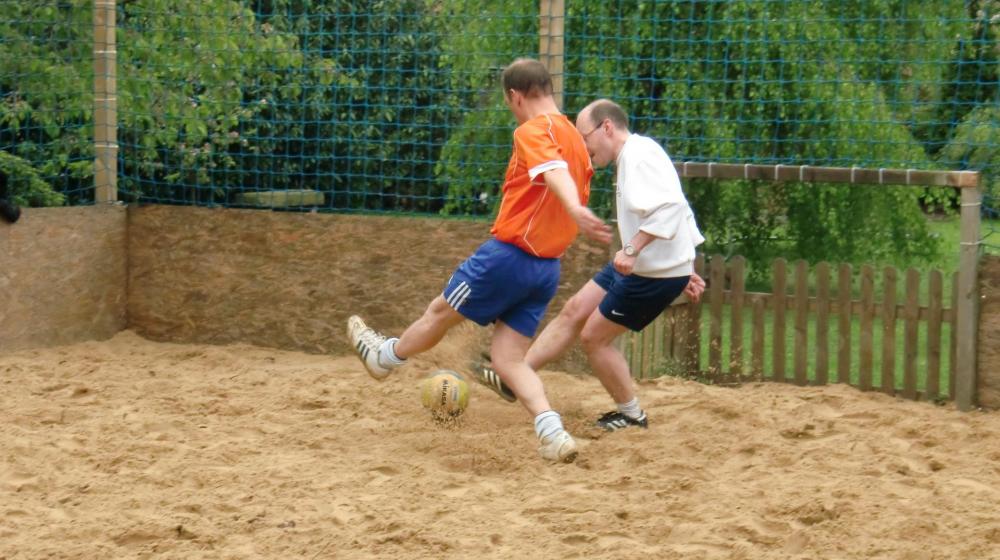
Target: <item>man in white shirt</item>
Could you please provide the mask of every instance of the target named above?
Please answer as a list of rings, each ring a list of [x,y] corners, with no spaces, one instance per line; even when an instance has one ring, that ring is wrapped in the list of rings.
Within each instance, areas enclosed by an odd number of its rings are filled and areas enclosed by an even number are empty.
[[[572,297],[532,344],[524,360],[536,370],[561,356],[578,336],[594,372],[617,405],[617,409],[602,416],[597,422],[598,427],[611,431],[632,426],[647,428],[648,421],[635,393],[626,359],[613,343],[627,328],[638,332],[651,322],[683,292],[691,301],[698,301],[706,284],[694,271],[695,248],[704,241],[683,191],[674,165],[662,147],[653,139],[629,132],[627,115],[621,107],[610,100],[601,99],[591,103],[580,112],[575,123],[584,140],[595,167],[603,167],[614,161],[617,172],[617,221],[623,245],[610,263]],[[509,400],[512,396],[486,366],[476,370],[477,378]]]

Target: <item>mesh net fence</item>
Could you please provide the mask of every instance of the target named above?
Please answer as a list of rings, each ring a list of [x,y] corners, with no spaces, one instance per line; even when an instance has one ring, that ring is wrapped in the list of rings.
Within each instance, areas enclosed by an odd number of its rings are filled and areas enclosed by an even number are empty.
[[[388,0],[373,3],[342,0],[140,0],[117,3],[118,197],[129,202],[268,207],[347,212],[389,212],[488,217],[495,208],[515,122],[503,104],[497,82],[500,69],[518,56],[540,56],[539,2]],[[871,1],[709,0],[666,2],[565,2],[560,48],[563,107],[570,116],[595,97],[614,98],[630,112],[632,129],[661,140],[675,160],[982,171],[985,195],[984,240],[995,247],[1000,141],[999,46],[1000,2],[992,0],[942,1]],[[0,170],[19,184],[8,189],[35,204],[87,204],[93,201],[93,2],[84,0],[0,1]],[[885,211],[897,206],[919,206],[924,212],[955,208],[955,194],[946,189],[873,194],[829,186],[829,206],[855,222],[852,206]],[[735,196],[752,212],[754,199],[781,206],[784,215],[822,196],[778,189],[781,200],[748,186],[690,181],[693,202],[708,219]],[[610,172],[595,178],[593,206],[609,216],[612,201]],[[724,220],[711,223],[715,241],[748,235],[728,230]]]

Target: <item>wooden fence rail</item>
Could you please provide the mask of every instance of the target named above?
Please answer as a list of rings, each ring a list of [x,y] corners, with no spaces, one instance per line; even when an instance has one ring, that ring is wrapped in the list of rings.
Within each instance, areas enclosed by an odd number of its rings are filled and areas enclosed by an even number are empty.
[[[810,269],[805,261],[790,263],[778,258],[771,267],[772,293],[746,291],[746,263],[742,257],[714,256],[707,261],[700,256],[695,268],[709,283],[701,303],[677,302],[641,333],[626,335],[621,342],[634,374],[641,379],[668,373],[696,376],[720,382],[762,380],[808,384],[847,383],[864,390],[878,390],[912,399],[954,398],[955,381],[957,273],[951,276],[952,293],[945,305],[944,275],[936,270],[923,274],[911,268],[902,273],[889,266],[879,271],[867,264],[856,272],[850,264],[819,263]]]

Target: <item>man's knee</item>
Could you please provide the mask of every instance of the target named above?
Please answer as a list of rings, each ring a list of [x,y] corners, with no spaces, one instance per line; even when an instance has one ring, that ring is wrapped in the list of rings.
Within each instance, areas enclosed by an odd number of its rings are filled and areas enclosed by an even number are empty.
[[[589,317],[595,308],[589,304],[583,297],[578,294],[573,296],[566,302],[559,315],[565,320],[577,325],[582,325]]]
[[[585,328],[580,335],[580,343],[586,353],[591,353],[609,344],[610,342],[604,334],[599,332],[595,329]]]

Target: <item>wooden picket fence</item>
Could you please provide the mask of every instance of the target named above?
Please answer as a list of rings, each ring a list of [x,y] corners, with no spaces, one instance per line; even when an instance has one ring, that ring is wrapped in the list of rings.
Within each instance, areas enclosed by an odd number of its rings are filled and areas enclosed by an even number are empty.
[[[958,277],[953,274],[949,306],[945,306],[943,274],[935,269],[924,276],[912,268],[902,275],[892,266],[881,270],[881,289],[876,294],[876,268],[865,264],[857,274],[850,264],[817,263],[811,270],[805,260],[790,264],[782,258],[772,262],[772,293],[749,292],[745,289],[746,265],[742,256],[727,260],[718,254],[707,261],[700,256],[696,268],[709,284],[700,303],[677,302],[642,332],[623,336],[620,342],[636,378],[647,378],[665,374],[678,374],[706,379],[718,383],[738,383],[756,380],[822,385],[833,382],[850,384],[863,390],[878,390],[912,399],[954,399],[956,338],[954,302],[958,301]],[[904,296],[897,298],[898,287],[904,287]]]

